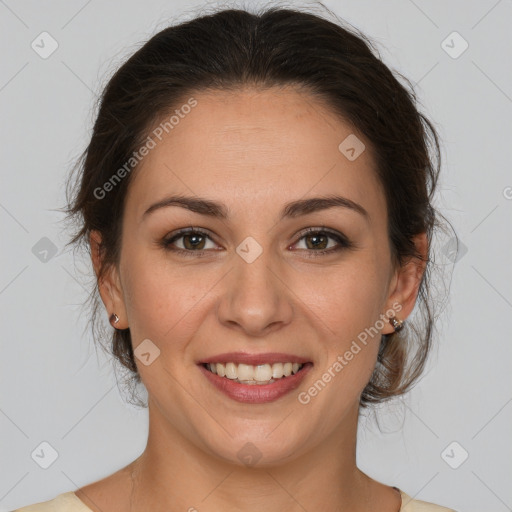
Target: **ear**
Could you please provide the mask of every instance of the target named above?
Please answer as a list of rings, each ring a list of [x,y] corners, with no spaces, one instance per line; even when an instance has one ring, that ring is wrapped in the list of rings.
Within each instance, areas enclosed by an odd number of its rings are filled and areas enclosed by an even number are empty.
[[[423,257],[421,260],[416,257],[411,257],[399,268],[395,272],[389,289],[390,293],[386,302],[386,310],[390,310],[395,311],[396,318],[403,321],[408,317],[414,308],[422,278],[426,268],[428,253],[428,242],[426,233],[420,233],[414,237],[413,241],[419,254]],[[387,321],[385,326],[381,332],[383,334],[390,334],[394,332],[394,327]]]
[[[91,232],[89,239],[93,266],[97,278],[99,291],[103,304],[104,304],[109,318],[114,312],[119,318],[119,322],[115,325],[116,329],[126,329],[128,326],[124,297],[118,270],[115,265],[110,266],[101,276],[100,274],[101,266],[103,261],[102,238],[100,232],[95,230]]]

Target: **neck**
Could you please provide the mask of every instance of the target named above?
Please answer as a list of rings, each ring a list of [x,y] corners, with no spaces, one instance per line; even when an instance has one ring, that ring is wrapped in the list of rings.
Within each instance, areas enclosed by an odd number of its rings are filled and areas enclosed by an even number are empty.
[[[361,512],[369,510],[370,479],[356,467],[357,408],[347,418],[342,430],[334,431],[312,450],[286,461],[261,467],[257,465],[249,467],[227,460],[200,448],[165,420],[151,401],[149,407],[149,433],[147,446],[142,455],[131,464],[132,488],[132,512],[144,510],[193,511],[205,510],[229,512],[237,510],[275,512],[303,512],[307,510],[335,510],[339,512]]]

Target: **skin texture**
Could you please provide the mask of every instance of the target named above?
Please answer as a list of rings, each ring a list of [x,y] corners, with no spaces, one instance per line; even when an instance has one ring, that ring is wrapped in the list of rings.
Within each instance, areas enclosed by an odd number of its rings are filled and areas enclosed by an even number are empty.
[[[209,91],[193,95],[199,104],[147,155],[132,180],[125,205],[120,262],[100,282],[100,293],[108,314],[114,312],[120,317],[118,328],[130,327],[134,348],[149,337],[161,353],[150,366],[136,362],[149,396],[149,435],[146,449],[136,461],[112,475],[75,492],[92,510],[115,511],[141,510],[256,511],[364,511],[377,507],[383,512],[395,512],[401,505],[396,491],[366,476],[356,467],[356,435],[360,396],[375,366],[381,334],[376,336],[306,405],[299,403],[296,395],[312,386],[360,334],[396,303],[402,307],[396,316],[404,321],[413,309],[424,266],[416,259],[398,269],[393,268],[387,232],[387,210],[383,191],[376,177],[370,142],[313,97],[292,88],[250,89],[234,92]],[[198,360],[230,351],[285,352],[305,357],[315,364],[298,390],[267,404],[244,404],[231,400],[213,387],[197,368]],[[279,221],[279,212],[288,201],[333,194],[345,196],[367,209],[369,220],[353,210],[338,207]],[[171,194],[199,196],[224,203],[230,215],[226,220],[215,219],[173,205],[144,215],[147,208]],[[325,227],[345,235],[356,246],[316,257],[313,235],[303,238],[303,229]],[[210,232],[200,247],[206,254],[197,257],[190,239],[178,238],[173,246],[190,249],[190,256],[179,255],[159,244],[170,233],[193,226]],[[366,144],[366,149],[355,161],[349,161],[337,147],[352,132]],[[263,249],[260,256],[249,264],[234,251],[247,236],[253,237]],[[236,454],[249,441],[262,453],[256,467],[245,467]],[[91,233],[91,248],[96,272],[100,263],[97,254],[99,233]],[[426,256],[426,238],[422,234],[415,243]],[[335,239],[327,238],[320,249],[338,246]],[[387,321],[380,334],[394,331]]]

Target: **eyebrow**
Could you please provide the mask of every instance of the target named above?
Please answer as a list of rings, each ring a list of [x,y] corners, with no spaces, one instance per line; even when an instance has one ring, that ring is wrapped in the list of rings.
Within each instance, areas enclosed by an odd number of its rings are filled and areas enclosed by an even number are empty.
[[[363,216],[368,223],[370,219],[369,213],[359,204],[345,197],[335,195],[331,195],[326,197],[316,197],[298,200],[286,203],[280,214],[280,220],[287,218],[294,218],[335,207],[339,207],[351,210],[356,212]],[[143,219],[153,212],[160,209],[172,206],[178,206],[199,214],[221,219],[226,221],[229,216],[228,209],[225,204],[199,197],[192,197],[176,195],[172,195],[165,198],[150,206],[143,214]]]

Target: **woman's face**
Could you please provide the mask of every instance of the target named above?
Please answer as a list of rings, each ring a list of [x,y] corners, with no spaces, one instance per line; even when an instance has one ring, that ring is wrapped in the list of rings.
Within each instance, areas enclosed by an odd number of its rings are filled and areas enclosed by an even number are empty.
[[[212,92],[193,95],[198,104],[175,125],[148,153],[130,184],[124,211],[120,263],[113,273],[109,291],[101,294],[120,318],[119,328],[130,327],[138,369],[149,394],[151,420],[204,452],[238,464],[258,457],[261,465],[289,460],[339,436],[356,422],[360,395],[374,370],[381,334],[393,331],[383,315],[390,311],[404,319],[414,303],[405,296],[413,288],[392,268],[387,229],[386,201],[376,175],[368,141],[323,107],[312,97],[287,88],[262,91],[250,89],[239,92]],[[218,355],[223,363],[255,362],[239,371],[252,372],[258,364],[301,361],[308,362],[297,374],[266,384],[242,384],[210,372],[201,364]],[[174,196],[215,203],[216,207],[187,208],[169,199]],[[310,200],[336,196],[343,197],[336,205]],[[258,368],[258,378],[268,378],[269,367]],[[243,360],[239,353],[261,356],[260,360]],[[178,234],[179,230],[193,227],[201,233]],[[286,379],[294,379],[291,386],[282,385]],[[228,387],[222,392],[213,381]]]

